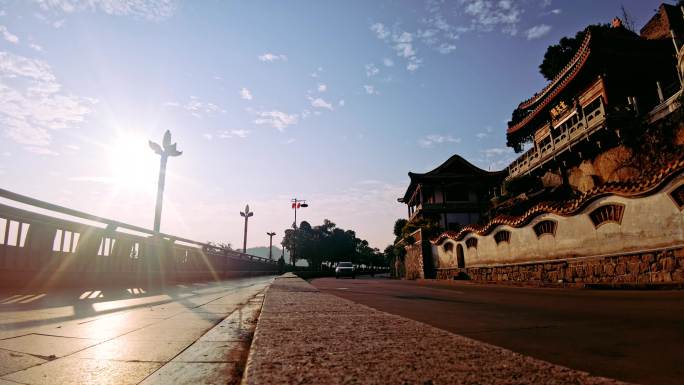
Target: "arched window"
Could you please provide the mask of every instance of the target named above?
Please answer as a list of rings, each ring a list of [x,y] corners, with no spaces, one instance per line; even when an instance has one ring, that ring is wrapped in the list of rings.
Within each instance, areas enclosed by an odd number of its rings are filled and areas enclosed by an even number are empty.
[[[502,230],[494,234],[494,238],[497,244],[499,244],[502,242],[506,242],[510,243],[510,231],[504,230]]]
[[[465,266],[464,254],[462,245],[458,244],[457,247],[457,267],[460,268],[464,268]]]
[[[450,242],[446,242],[443,246],[444,251],[448,253],[453,251],[453,244]]]
[[[466,243],[466,247],[469,249],[470,248],[477,248],[477,244],[478,242],[477,238],[473,237],[469,238],[468,238],[465,243]]]
[[[549,234],[555,237],[555,234],[557,223],[551,220],[543,220],[533,226],[533,229],[538,238],[545,234]]]
[[[603,224],[610,223],[615,223],[620,224],[624,213],[624,205],[620,204],[608,204],[599,207],[593,210],[589,215],[590,218],[596,229]]]

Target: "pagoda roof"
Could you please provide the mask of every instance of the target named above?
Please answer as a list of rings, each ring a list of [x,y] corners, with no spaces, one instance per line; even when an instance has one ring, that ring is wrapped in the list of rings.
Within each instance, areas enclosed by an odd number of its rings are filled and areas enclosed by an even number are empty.
[[[593,68],[597,76],[606,68],[604,64],[608,61],[621,57],[620,52],[642,52],[637,55],[647,55],[651,48],[647,40],[641,38],[636,34],[622,27],[615,27],[604,30],[598,30],[588,27],[583,40],[579,48],[567,65],[545,87],[530,98],[520,103],[515,111],[520,118],[510,122],[507,131],[510,146],[512,137],[519,138],[531,134],[526,127],[538,119],[558,97],[564,91],[583,73],[588,73],[588,68]]]
[[[509,135],[518,131],[536,117],[577,75],[587,62],[591,52],[590,45],[592,38],[592,33],[588,29],[585,37],[579,49],[570,61],[556,77],[540,91],[536,93],[533,97],[520,103],[517,110],[528,110],[533,109],[522,120],[509,126],[507,132]]]
[[[507,169],[492,172],[482,169],[474,165],[456,153],[443,163],[432,170],[425,173],[419,173],[409,172],[410,183],[403,197],[398,199],[401,203],[409,200],[419,183],[428,181],[451,180],[465,180],[498,178],[503,179],[507,174]]]

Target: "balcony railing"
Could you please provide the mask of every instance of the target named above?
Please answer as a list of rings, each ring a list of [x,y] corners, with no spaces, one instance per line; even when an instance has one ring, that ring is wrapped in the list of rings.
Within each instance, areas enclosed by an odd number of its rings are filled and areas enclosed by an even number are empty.
[[[587,111],[581,119],[577,114],[572,115],[561,124],[551,130],[552,134],[549,140],[542,141],[541,145],[532,148],[524,153],[509,165],[509,172],[510,176],[516,176],[521,175],[533,169],[552,157],[556,154],[581,138],[588,136],[605,124],[606,120],[605,107],[601,100],[598,107],[592,111]]]

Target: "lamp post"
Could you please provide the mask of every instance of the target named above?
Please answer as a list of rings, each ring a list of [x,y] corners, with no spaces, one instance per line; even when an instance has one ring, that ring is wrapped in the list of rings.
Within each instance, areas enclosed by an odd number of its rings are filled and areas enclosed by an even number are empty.
[[[272,260],[272,240],[273,236],[277,233],[273,232],[269,232],[265,233],[269,236],[269,260]]]
[[[292,198],[291,200],[292,206],[291,206],[294,211],[294,218],[293,227],[294,231],[293,244],[292,251],[290,257],[292,265],[294,269],[295,261],[296,242],[297,228],[297,210],[300,208],[304,208],[308,207],[306,200],[302,200],[297,198]]]
[[[244,234],[243,249],[243,253],[246,253],[247,231],[248,229],[248,218],[252,216],[253,216],[254,213],[250,211],[249,206],[250,205],[246,205],[245,210],[244,212],[240,212],[240,215],[245,218]]]
[[[160,155],[160,167],[158,179],[158,185],[155,211],[154,226],[154,232],[160,232],[160,225],[162,209],[162,204],[165,181],[166,168],[168,157],[180,156],[183,152],[176,149],[176,143],[171,144],[171,133],[167,129],[163,137],[163,141],[161,146],[155,142],[149,141],[149,146],[156,154]]]

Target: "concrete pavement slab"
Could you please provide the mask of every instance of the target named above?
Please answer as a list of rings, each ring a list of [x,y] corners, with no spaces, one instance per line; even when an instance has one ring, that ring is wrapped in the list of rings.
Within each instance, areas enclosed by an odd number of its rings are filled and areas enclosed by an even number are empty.
[[[236,372],[236,363],[194,363],[172,362],[167,364],[163,367],[144,380],[140,385],[166,385],[170,384],[181,385],[214,385],[235,383],[239,377],[239,373]]]
[[[304,281],[297,278],[278,278],[267,292],[242,384],[394,384],[528,384],[533,383],[556,384],[617,384],[614,380],[598,377],[521,355],[510,351],[447,332],[422,323],[385,313],[330,295],[321,293]]]
[[[90,339],[70,338],[44,335],[33,334],[4,340],[0,340],[0,348],[3,349],[35,355],[43,357],[63,357],[96,344],[101,340]]]
[[[46,362],[46,360],[30,355],[22,353],[4,350],[0,349],[0,376],[28,368]]]
[[[73,303],[69,311],[61,308],[57,311],[50,307],[43,309],[36,305],[35,309],[25,311],[10,309],[4,313],[0,306],[0,320],[5,321],[4,315],[10,314],[13,318],[0,326],[0,333],[7,332],[4,339],[0,339],[0,375],[3,381],[26,383],[70,384],[74,383],[99,384],[139,383],[171,360],[177,367],[198,365],[196,370],[190,370],[187,375],[188,381],[199,383],[213,383],[217,373],[234,373],[236,365],[242,366],[248,350],[256,318],[251,312],[261,306],[250,299],[270,283],[270,277],[260,277],[223,282],[219,285],[207,285],[205,290],[212,293],[197,294],[197,289],[191,293],[156,293],[151,297],[108,300],[103,302],[99,299],[91,301],[84,307],[83,301],[69,293],[57,294],[61,303]],[[195,342],[200,336],[220,322],[225,322],[220,329],[236,328],[238,332],[233,334],[230,341],[223,341],[229,332],[214,333],[223,340]],[[161,372],[160,378],[167,379],[173,371],[169,368]],[[174,375],[180,383],[186,380]],[[205,374],[207,379],[196,380]]]
[[[233,341],[227,342],[205,341],[197,341],[189,348],[185,350],[174,359],[175,362],[239,362],[243,359],[244,352],[249,349],[248,341]]]
[[[70,385],[74,384],[89,385],[120,385],[137,384],[161,365],[160,363],[148,362],[131,362],[69,358],[62,358],[47,363],[5,376],[4,379],[21,383],[35,385]]]
[[[105,359],[110,360],[167,362],[192,343],[190,341],[179,341],[139,340],[125,336],[107,341],[74,354],[73,357],[78,358]]]
[[[252,335],[254,331],[264,296],[259,296],[251,299],[244,305],[240,307],[172,360],[147,378],[142,384],[238,384],[241,378],[244,362],[248,353]]]

